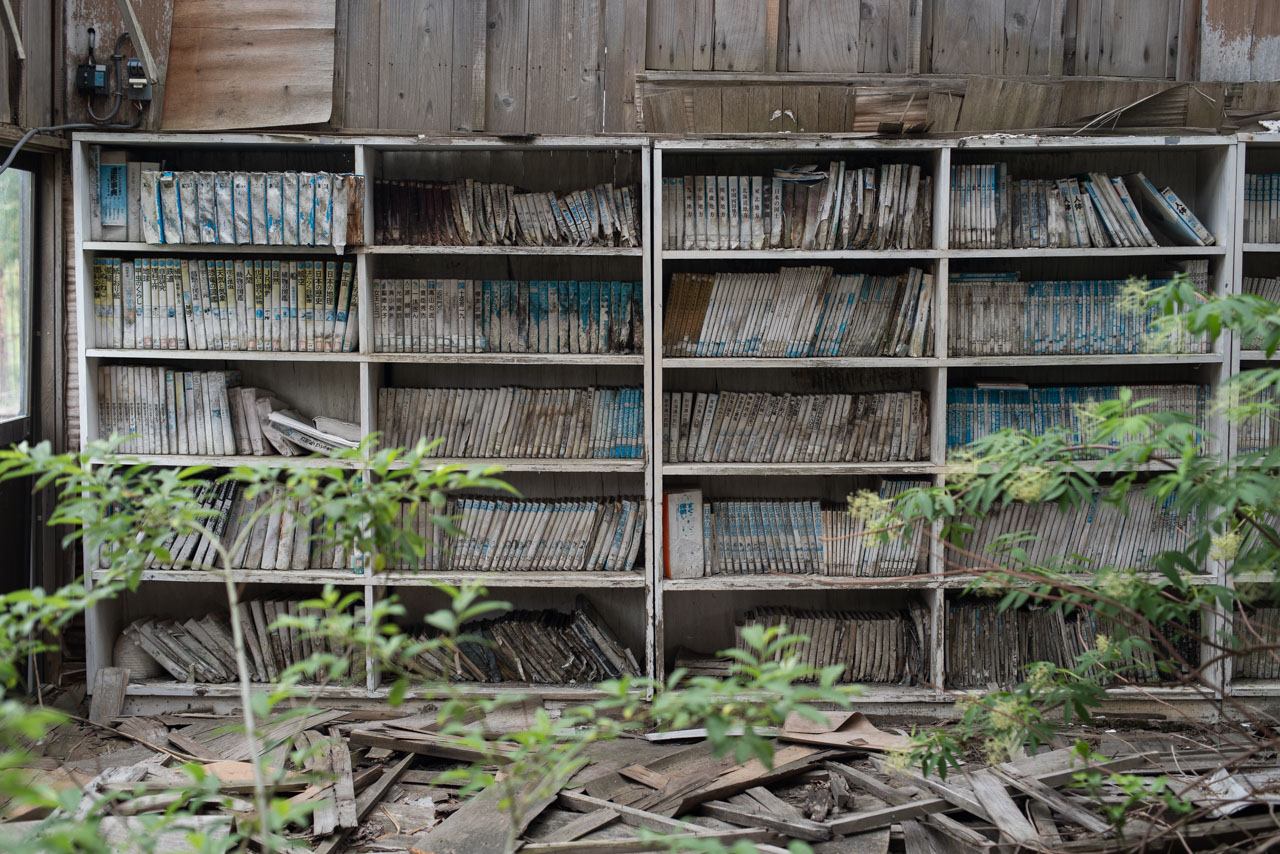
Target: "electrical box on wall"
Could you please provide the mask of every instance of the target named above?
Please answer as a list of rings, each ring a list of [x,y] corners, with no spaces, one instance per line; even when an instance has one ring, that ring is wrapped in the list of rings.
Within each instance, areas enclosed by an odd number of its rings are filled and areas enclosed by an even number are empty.
[[[77,66],[76,75],[76,85],[77,91],[89,95],[103,95],[108,94],[107,72],[107,66],[103,64],[84,63]]]

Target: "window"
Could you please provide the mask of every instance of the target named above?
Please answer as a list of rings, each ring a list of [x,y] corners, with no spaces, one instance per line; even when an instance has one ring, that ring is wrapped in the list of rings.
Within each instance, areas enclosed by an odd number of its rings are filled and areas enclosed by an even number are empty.
[[[33,174],[14,167],[0,174],[0,423],[25,420],[29,412],[31,376],[31,336],[33,285],[33,245],[34,233]]]

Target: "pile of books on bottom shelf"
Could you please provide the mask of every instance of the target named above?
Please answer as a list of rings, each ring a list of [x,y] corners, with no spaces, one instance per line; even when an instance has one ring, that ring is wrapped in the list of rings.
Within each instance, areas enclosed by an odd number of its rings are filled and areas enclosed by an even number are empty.
[[[462,635],[472,638],[459,643],[420,650],[411,665],[414,670],[430,679],[487,682],[525,682],[539,684],[589,684],[625,676],[639,676],[643,670],[631,650],[623,645],[585,597],[579,596],[571,614],[555,610],[515,611],[499,618],[468,623],[462,627]],[[418,637],[419,644],[428,641],[431,636]]]
[[[1034,540],[1017,539],[1016,547],[1025,551],[1028,563],[1046,563],[1063,556],[1078,555],[1096,567],[1148,568],[1152,559],[1163,551],[1186,551],[1189,530],[1194,530],[1194,520],[1175,510],[1176,496],[1158,502],[1140,490],[1131,490],[1126,497],[1127,510],[1107,501],[1103,490],[1094,489],[1080,505],[1062,510],[1056,503],[1031,504],[1015,502],[993,510],[982,519],[964,518],[963,523],[973,526],[973,532],[964,535],[964,553],[949,554],[947,559],[963,566],[1007,562],[1001,544],[1016,545],[1007,538],[1019,532],[1029,531],[1038,538]]]
[[[259,682],[275,681],[282,672],[313,655],[331,655],[348,662],[347,680],[364,685],[365,656],[353,647],[335,643],[329,638],[277,624],[282,617],[337,617],[333,611],[308,610],[300,601],[254,599],[240,604],[240,619],[253,680]],[[237,676],[230,618],[226,613],[183,620],[149,617],[136,620],[124,629],[123,635],[134,642],[177,681],[221,683],[234,681]]]
[[[240,386],[240,371],[182,371],[160,366],[101,366],[98,375],[99,434],[104,437],[114,434],[128,438],[116,449],[121,453],[227,455],[266,455],[297,456],[314,452],[325,453],[358,447],[361,434],[359,425],[323,416],[309,419],[289,408],[269,390]]]
[[[920,572],[924,558],[922,529],[892,533],[885,539],[868,534],[864,521],[851,517],[847,505],[823,504],[814,500],[775,501],[763,500],[705,500],[700,488],[670,492],[665,495],[666,574],[672,578],[694,578],[707,576],[775,573],[835,576],[892,576]],[[890,500],[911,488],[929,486],[928,481],[883,481],[878,490],[879,497]]]
[[[1258,647],[1236,658],[1233,664],[1233,679],[1280,679],[1280,663],[1273,649],[1266,648],[1276,644],[1280,634],[1280,607],[1261,607],[1249,610],[1247,621],[1239,614],[1235,615],[1233,635],[1246,647]]]
[[[929,609],[913,600],[904,611],[855,611],[809,610],[783,606],[757,608],[747,612],[735,625],[735,647],[745,648],[741,630],[754,624],[769,627],[784,625],[790,633],[807,636],[810,642],[794,649],[806,665],[816,668],[839,665],[845,668],[838,681],[906,684],[930,682],[929,657]],[[807,681],[818,681],[815,675]]]
[[[630,571],[637,564],[645,528],[645,506],[643,498],[632,496],[613,498],[588,498],[553,500],[509,500],[492,497],[450,498],[444,507],[434,510],[421,503],[415,512],[403,505],[398,525],[423,539],[428,547],[421,562],[415,566],[406,561],[389,561],[387,569],[442,571]],[[467,536],[450,545],[432,517],[433,513],[457,519]]]
[[[1061,667],[1071,667],[1088,651],[1096,648],[1099,635],[1114,639],[1123,635],[1124,629],[1083,610],[1064,616],[1060,611],[1037,607],[1001,610],[998,597],[963,601],[950,601],[947,606],[946,647],[946,686],[956,688],[1014,684],[1026,678],[1028,665],[1038,662],[1048,662]],[[1177,665],[1170,661],[1167,666],[1153,650],[1160,646],[1149,636],[1144,644],[1134,644],[1132,663],[1116,671],[1117,678],[1136,683],[1166,682],[1177,673]],[[1194,640],[1170,627],[1163,632],[1192,667],[1199,663],[1199,646]]]
[[[972,388],[949,388],[947,392],[947,445],[952,448],[959,447],[1005,429],[1025,430],[1039,435],[1059,427],[1079,441],[1087,441],[1089,430],[1082,416],[1082,408],[1094,403],[1118,399],[1122,386],[1102,386],[1031,387],[1025,384],[1012,382],[979,382]],[[1177,384],[1128,385],[1133,403],[1148,400],[1154,401],[1142,409],[1143,413],[1183,413],[1190,417],[1198,428],[1205,429],[1209,398],[1209,387],[1204,385]],[[1075,455],[1082,460],[1096,454],[1082,450]]]

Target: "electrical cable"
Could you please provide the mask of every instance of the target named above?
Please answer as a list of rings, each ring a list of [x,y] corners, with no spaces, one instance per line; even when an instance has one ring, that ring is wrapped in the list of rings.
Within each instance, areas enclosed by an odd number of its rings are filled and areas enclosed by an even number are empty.
[[[130,123],[105,124],[83,123],[72,123],[31,128],[15,143],[6,159],[0,165],[0,174],[4,173],[10,166],[23,146],[35,135],[39,133],[50,133],[67,130],[134,130],[141,124],[142,115],[140,111],[134,121]]]
[[[116,84],[113,105],[109,113],[104,116],[98,116],[93,110],[90,97],[86,97],[86,108],[91,118],[100,123],[104,123],[113,119],[118,112],[123,101],[124,87],[124,78],[122,64],[125,56],[121,53],[121,47],[125,39],[130,37],[128,31],[122,31],[116,39],[111,58],[113,62]]]

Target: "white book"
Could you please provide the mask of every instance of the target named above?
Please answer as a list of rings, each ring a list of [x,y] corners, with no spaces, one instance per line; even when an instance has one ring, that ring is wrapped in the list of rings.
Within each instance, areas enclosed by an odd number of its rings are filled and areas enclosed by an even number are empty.
[[[199,236],[199,242],[203,244],[219,244],[216,190],[216,178],[214,172],[198,172],[196,176],[197,219]]]
[[[307,172],[298,173],[298,244],[305,246],[314,245],[315,223],[315,173]]]
[[[201,244],[201,228],[198,199],[198,174],[190,171],[183,171],[177,173],[180,214],[182,221],[182,229],[185,243],[192,244]]]
[[[176,172],[161,172],[158,179],[160,212],[160,220],[163,237],[162,242],[169,244],[179,244],[184,243]]]
[[[164,242],[160,219],[159,194],[158,182],[159,176],[159,164],[142,163],[141,168],[139,190],[139,207],[143,241],[150,244],[159,244]]]
[[[314,245],[321,246],[327,246],[331,244],[331,218],[332,212],[331,203],[333,187],[333,176],[327,173],[317,173],[315,183],[314,208]]]
[[[235,174],[227,171],[213,172],[213,210],[211,222],[207,223],[202,220],[202,235],[208,227],[212,226],[214,240],[208,242],[230,245],[238,242],[236,232],[236,198]]]
[[[269,172],[264,175],[265,189],[265,208],[267,243],[271,245],[283,245],[284,239],[284,219],[282,173],[276,172]]]
[[[299,174],[295,172],[284,172],[282,176],[282,209],[283,231],[283,245],[294,246],[299,244],[298,236],[299,212]]]
[[[118,150],[101,150],[97,167],[98,195],[98,207],[100,214],[101,234],[99,239],[107,241],[125,241],[129,239],[128,216],[129,207],[128,162],[126,151]]]
[[[666,575],[672,579],[702,577],[704,564],[703,511],[704,498],[701,489],[692,489],[666,493]]]
[[[230,242],[241,245],[253,244],[252,227],[252,210],[249,173],[243,172],[233,172],[231,176],[232,218],[232,231],[234,239]],[[225,233],[220,215],[219,220],[219,234],[220,242],[224,242]]]
[[[253,245],[269,245],[267,188],[266,174],[259,172],[250,172],[248,176],[248,185],[249,193],[248,204],[250,224],[251,241]]]
[[[141,217],[140,190],[141,171],[144,165],[138,161],[129,160],[126,164],[126,177],[127,237],[129,242],[141,242],[143,238],[143,233]]]

